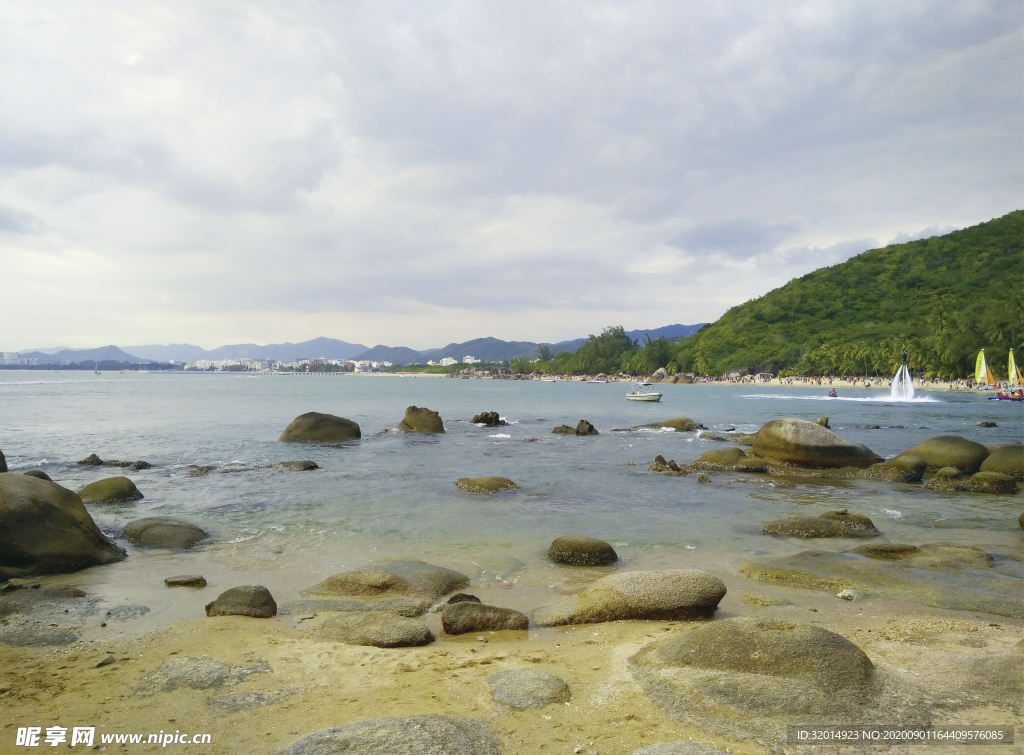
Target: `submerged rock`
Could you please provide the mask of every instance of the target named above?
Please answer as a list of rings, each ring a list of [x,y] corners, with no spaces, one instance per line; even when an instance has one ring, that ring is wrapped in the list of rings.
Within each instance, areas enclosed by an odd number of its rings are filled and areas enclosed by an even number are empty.
[[[612,546],[607,542],[591,537],[576,535],[567,535],[555,539],[548,548],[547,554],[550,559],[558,563],[580,566],[605,566],[616,562],[619,558]]]
[[[657,429],[666,428],[670,428],[678,432],[686,432],[700,429],[704,429],[704,426],[688,417],[679,417],[649,424],[634,426],[629,429],[633,431],[653,428]]]
[[[702,454],[698,461],[702,467],[713,467],[730,468],[747,458],[743,451],[739,448],[735,447],[727,447],[708,450]]]
[[[884,463],[874,464],[863,470],[858,476],[863,479],[871,479],[890,482],[904,483],[919,482],[927,469],[927,462],[919,457],[907,456],[900,458],[896,458]]]
[[[315,629],[317,637],[324,640],[341,642],[346,644],[390,648],[423,646],[434,641],[434,636],[422,622],[400,616],[393,612],[346,612],[334,614]]]
[[[979,548],[952,544],[928,544],[917,547],[907,544],[871,543],[844,552],[806,551],[789,557],[750,560],[741,565],[740,572],[755,580],[794,587],[819,589],[834,594],[845,589],[859,590],[892,599],[954,610],[984,612],[1024,619],[1024,597],[1020,594],[1021,568],[1019,562],[995,558]]]
[[[167,587],[203,588],[207,586],[207,582],[203,576],[199,575],[178,575],[171,577],[165,578],[164,582]]]
[[[873,537],[882,535],[867,516],[852,514],[843,509],[832,512],[828,512],[817,517],[805,516],[798,516],[766,523],[761,529],[765,534],[775,534],[806,538],[857,537]]]
[[[126,552],[108,539],[98,528],[77,494],[55,483],[20,474],[0,473],[0,579],[33,574],[62,573],[72,572],[91,566],[119,561],[126,558]]]
[[[989,447],[990,453],[981,464],[980,471],[985,472],[995,472],[1008,475],[1019,481],[1024,481],[1024,445],[1016,444],[1012,445],[997,445]]]
[[[297,460],[291,461],[278,462],[273,465],[276,468],[288,471],[311,471],[320,469],[319,465],[315,462],[311,460]]]
[[[165,661],[153,672],[142,679],[134,693],[136,697],[148,697],[161,692],[170,692],[179,689],[207,690],[237,685],[253,674],[271,673],[272,669],[267,662],[261,659],[249,666],[233,667],[206,656],[183,656]]]
[[[963,473],[977,472],[990,453],[987,447],[955,435],[944,435],[934,437],[900,454],[897,459],[910,456],[922,459],[926,462],[928,471],[933,471],[945,467],[955,467]]]
[[[440,433],[445,432],[442,420],[438,413],[427,408],[423,408],[411,406],[406,409],[404,418],[396,429],[405,432]]]
[[[520,710],[542,708],[550,704],[568,702],[572,696],[571,690],[564,680],[557,676],[537,669],[511,669],[491,675],[488,679],[495,701]]]
[[[489,411],[491,412],[483,412],[474,416],[470,422],[474,424],[482,424],[489,427],[505,426],[506,422],[500,418],[497,412]]]
[[[100,466],[103,464],[103,460],[94,453],[77,462],[77,465],[90,466]]]
[[[89,504],[124,502],[130,502],[142,499],[143,495],[129,478],[121,476],[100,479],[86,486],[79,491],[79,495],[84,503]]]
[[[492,477],[470,478],[459,478],[454,484],[460,489],[467,492],[478,493],[491,493],[520,488],[513,481],[505,477],[491,476]]]
[[[277,615],[277,605],[268,589],[260,585],[246,585],[232,588],[222,593],[213,601],[207,604],[205,608],[207,617],[235,615],[248,616],[256,618],[269,618]]]
[[[608,576],[596,581],[578,596],[538,609],[533,617],[535,623],[542,626],[594,623],[621,620],[665,620],[690,619],[712,615],[727,589],[720,579],[706,572],[690,569],[676,570],[627,572]]]
[[[209,534],[197,526],[176,519],[163,517],[150,517],[132,521],[125,526],[123,532],[123,537],[139,547],[187,549],[207,538]]]
[[[1012,494],[1018,492],[1019,488],[1017,481],[1009,475],[996,472],[978,472],[966,479],[958,475],[941,474],[944,470],[940,469],[932,479],[924,483],[923,487],[931,490],[984,493],[995,494]]]
[[[278,615],[289,615],[329,611],[342,612],[386,612],[410,618],[421,616],[428,608],[426,600],[415,598],[387,597],[383,598],[364,600],[356,598],[309,598],[292,601],[279,605]]]
[[[446,634],[457,635],[473,632],[511,630],[528,630],[529,619],[524,613],[511,609],[487,605],[475,602],[460,602],[453,605],[448,605],[442,612],[441,616],[443,628]]]
[[[358,424],[348,419],[329,414],[314,412],[309,412],[295,418],[288,426],[279,438],[279,442],[305,442],[338,443],[361,438],[361,430]]]
[[[27,625],[11,625],[9,626],[0,626],[0,644],[15,647],[58,647],[68,645],[78,641],[78,635],[72,630],[62,627]]]
[[[52,481],[48,474],[41,470],[30,470],[23,473],[24,475],[47,481]]]
[[[312,734],[298,741],[278,755],[500,755],[499,740],[481,720],[441,715],[430,715],[405,718],[384,718],[358,722]]]
[[[754,453],[761,458],[802,467],[823,468],[855,467],[864,468],[883,460],[865,446],[848,443],[828,429],[816,423],[798,419],[785,418],[773,420],[765,424],[755,435],[753,446]]]
[[[302,591],[303,596],[374,597],[409,596],[432,600],[469,586],[469,577],[456,571],[416,561],[397,561],[377,564],[370,569],[339,573],[310,588]]]

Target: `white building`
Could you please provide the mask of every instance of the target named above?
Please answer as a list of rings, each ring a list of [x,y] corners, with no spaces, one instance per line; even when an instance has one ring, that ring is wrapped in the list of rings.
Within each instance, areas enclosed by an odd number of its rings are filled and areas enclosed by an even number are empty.
[[[463,363],[468,364],[474,364],[479,363],[482,361],[472,356],[466,355],[462,360]]]
[[[428,366],[438,366],[438,363],[432,360],[428,360],[427,365]]]
[[[19,354],[16,352],[3,352],[0,358],[0,364],[5,365],[19,365]]]
[[[456,364],[457,360],[453,358],[449,357],[445,357],[440,360],[440,366],[448,366]]]

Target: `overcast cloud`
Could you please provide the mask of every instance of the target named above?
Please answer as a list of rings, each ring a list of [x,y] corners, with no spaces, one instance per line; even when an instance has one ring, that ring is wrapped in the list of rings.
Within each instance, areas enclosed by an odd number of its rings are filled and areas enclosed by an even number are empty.
[[[809,271],[882,244],[972,225],[1021,207],[1024,188],[1024,42],[1021,3],[1013,2],[630,2],[202,2],[6,0],[0,8],[0,347],[190,342],[209,348],[232,342],[300,341],[317,336],[422,348],[483,336],[556,342],[618,323],[630,328],[714,320],[729,308]]]

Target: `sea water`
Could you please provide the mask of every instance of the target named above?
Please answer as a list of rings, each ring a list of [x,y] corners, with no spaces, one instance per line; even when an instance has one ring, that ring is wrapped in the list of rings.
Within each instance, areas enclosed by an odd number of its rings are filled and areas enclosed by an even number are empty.
[[[43,469],[58,483],[75,490],[105,476],[127,473],[146,497],[131,504],[90,505],[90,514],[113,538],[129,520],[163,515],[193,522],[211,533],[210,541],[185,552],[128,548],[128,560],[52,579],[83,587],[110,605],[146,605],[151,609],[140,629],[202,613],[202,602],[185,590],[165,590],[164,576],[197,573],[209,580],[208,597],[237,584],[264,584],[282,602],[331,574],[389,559],[418,559],[454,568],[472,576],[473,590],[489,601],[526,610],[583,588],[597,572],[551,565],[544,556],[551,539],[564,534],[585,534],[612,542],[622,560],[616,568],[703,568],[731,583],[744,559],[816,549],[842,550],[852,545],[846,540],[801,541],[764,535],[758,529],[768,520],[841,508],[869,516],[890,541],[912,543],[961,542],[1005,553],[1019,553],[1021,496],[930,492],[917,485],[837,480],[800,480],[786,488],[757,475],[721,473],[702,485],[695,475],[673,478],[646,471],[656,454],[683,464],[724,444],[689,433],[614,430],[687,415],[712,431],[752,432],[773,417],[828,418],[838,435],[888,458],[934,435],[953,433],[985,444],[1021,442],[1024,406],[959,391],[918,394],[922,401],[893,403],[887,390],[849,389],[839,400],[826,398],[827,388],[737,385],[663,385],[661,403],[626,402],[627,384],[453,379],[416,377],[2,371],[0,375],[0,446],[12,471]],[[278,436],[293,418],[310,410],[338,415],[360,423],[362,439],[334,446],[278,443]],[[403,434],[393,431],[410,405],[430,407],[444,418],[444,435]],[[268,468],[190,478],[193,465],[260,467],[295,459],[312,459],[321,470],[287,473]],[[488,496],[458,491],[455,479],[493,475],[511,477],[520,489]],[[155,467],[137,472],[74,464],[92,452],[104,459],[147,460]],[[602,434],[590,437],[552,435],[552,427],[588,419]],[[509,424],[498,428],[477,427],[469,419],[481,411],[497,411]],[[998,422],[995,428],[977,427],[983,419]]]

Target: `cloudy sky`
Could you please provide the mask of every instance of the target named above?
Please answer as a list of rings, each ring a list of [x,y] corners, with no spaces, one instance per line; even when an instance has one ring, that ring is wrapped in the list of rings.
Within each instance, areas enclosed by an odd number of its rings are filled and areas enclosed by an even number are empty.
[[[195,1],[4,0],[0,16],[0,348],[189,342],[209,348],[226,343],[297,341],[323,335],[356,342],[425,348],[477,337],[555,341],[618,324],[631,328],[706,321],[797,276],[879,245],[972,225],[1024,206],[1024,10],[1019,2],[581,2]]]

